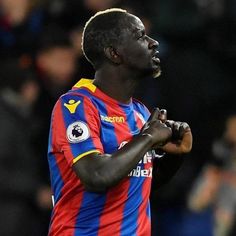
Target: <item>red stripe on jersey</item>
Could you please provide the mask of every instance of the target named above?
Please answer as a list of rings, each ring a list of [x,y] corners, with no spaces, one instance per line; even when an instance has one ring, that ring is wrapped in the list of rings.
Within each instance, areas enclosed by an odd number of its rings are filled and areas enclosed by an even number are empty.
[[[130,184],[126,177],[125,179],[121,181],[118,185],[110,190],[107,194],[106,202],[104,208],[103,212],[100,219],[100,226],[98,236],[111,235],[119,235],[121,230],[121,226],[123,218],[123,213],[126,201],[128,196],[128,192]],[[109,117],[117,116],[124,117],[124,123],[119,123],[113,122],[114,130],[117,140],[118,146],[124,141],[129,141],[132,136],[130,132],[129,126],[126,121],[127,119],[126,115],[118,104],[115,106],[107,106],[107,116]],[[106,228],[101,226],[108,226]],[[109,219],[108,217],[109,214]],[[111,226],[112,223],[112,228]]]
[[[151,178],[145,178],[142,188],[142,197],[145,202],[142,203],[138,213],[138,221],[137,223],[138,227],[137,232],[137,236],[150,236],[151,234],[151,224],[149,216],[147,214],[147,207],[149,199],[151,182]],[[145,169],[147,168],[145,164]]]
[[[55,220],[53,216],[52,217],[52,223],[50,229],[49,235],[47,236],[65,236],[74,235],[75,230],[76,228],[75,226],[78,213],[82,200],[83,196],[82,192],[76,196],[74,194],[72,191],[65,195],[64,195],[62,200],[61,201],[59,200],[58,204],[54,207],[53,211],[53,215],[57,215],[56,216]]]
[[[92,127],[92,125],[96,125],[91,122],[89,124],[91,128],[90,130],[90,134],[92,138],[93,142],[93,144],[96,150],[98,150],[102,153],[104,152],[103,149],[101,142],[101,140],[97,138],[99,137],[100,137],[100,126],[101,126],[99,118],[100,118],[100,116],[91,101],[85,97],[84,98],[84,107],[88,107],[92,110],[84,109],[84,114],[85,118],[88,122],[91,120],[91,116],[95,121],[96,119],[96,124],[99,124],[99,127],[97,127],[97,125],[94,127]],[[90,112],[90,113],[88,112],[89,110]],[[94,138],[95,136],[96,138]]]
[[[82,188],[80,185],[80,181],[70,167],[68,163],[60,149],[57,145],[57,150],[55,154],[56,162],[62,178],[64,185],[62,188],[62,198],[58,201],[54,207],[53,211],[53,215],[51,221],[49,236],[66,235],[73,235],[75,229],[70,226],[75,225],[76,219],[77,214],[80,207],[80,203],[83,195],[82,193],[76,196],[71,188],[72,185],[74,188],[78,188],[78,191],[82,192]],[[55,108],[52,126],[53,130],[57,129],[57,132],[52,132],[52,143],[57,144],[57,138],[62,138],[63,134],[66,134],[66,130],[61,106],[61,102],[58,102]],[[62,227],[65,229],[67,229],[66,232],[61,232]],[[60,137],[56,136],[56,134],[60,134]],[[70,199],[70,201],[67,200]]]
[[[140,208],[139,207],[138,219],[137,226],[138,224],[137,235],[138,236],[147,236],[151,235],[151,224],[150,219],[146,212],[146,206],[148,205],[150,190],[151,183],[151,178],[145,178],[144,182],[142,186],[142,197],[146,202],[142,204]],[[143,126],[143,122],[141,119],[139,114],[135,111],[135,119],[137,123],[137,126],[140,130]],[[144,164],[144,169],[148,169],[153,166],[152,165],[151,163],[148,163]]]
[[[134,112],[135,120],[138,128],[141,130],[141,128],[142,128],[144,124],[141,118],[139,117],[142,115],[137,113],[139,112],[135,111]]]

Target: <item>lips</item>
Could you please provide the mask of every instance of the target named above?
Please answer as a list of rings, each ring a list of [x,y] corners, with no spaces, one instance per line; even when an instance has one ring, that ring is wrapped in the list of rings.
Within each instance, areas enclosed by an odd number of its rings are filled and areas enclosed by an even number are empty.
[[[159,64],[160,63],[160,59],[158,58],[159,52],[160,51],[155,51],[153,55],[152,56],[152,60],[155,64]]]
[[[152,61],[153,60],[155,64],[159,64],[160,63],[160,59],[159,58],[155,56],[156,57],[152,57]]]

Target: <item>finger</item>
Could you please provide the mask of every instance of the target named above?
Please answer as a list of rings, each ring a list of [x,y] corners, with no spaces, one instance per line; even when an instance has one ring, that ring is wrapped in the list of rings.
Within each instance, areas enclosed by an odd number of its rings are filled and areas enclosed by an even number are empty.
[[[189,125],[185,122],[183,122],[182,124],[181,122],[181,127],[186,131],[190,130],[190,129]]]
[[[162,121],[164,124],[166,122],[167,118],[167,110],[163,109],[162,108],[159,112],[158,119]]]
[[[180,124],[179,131],[180,137],[182,138],[185,132],[190,131],[190,128],[188,124],[184,122]]]
[[[181,149],[183,153],[187,153],[191,151],[192,147],[192,144],[193,140],[191,131],[190,129],[184,133],[183,138],[180,145],[181,147]]]
[[[181,123],[177,121],[178,122],[174,122],[173,126],[174,130],[178,132],[180,127]]]
[[[171,154],[182,154],[189,153],[191,151],[192,147],[192,135],[191,131],[189,131],[185,133],[182,141],[180,142],[182,143],[174,143],[170,142],[166,143],[163,147],[158,147],[160,148],[165,152]]]
[[[176,144],[171,142],[166,143],[162,148],[161,146],[161,150],[167,153],[172,154],[182,154],[180,147]]]
[[[180,123],[180,122],[175,121],[171,120],[167,120],[165,123],[167,126],[171,128],[174,132],[178,132],[179,131]]]
[[[155,107],[157,108],[154,108],[147,122],[148,122],[148,123],[158,119],[159,113],[160,112],[159,108]]]
[[[179,131],[180,123],[181,122],[173,121],[171,128],[172,130],[172,141],[176,141],[175,142],[179,140],[180,139],[181,139]]]
[[[168,126],[166,127],[170,127],[172,130],[174,122],[173,120],[168,120],[164,123]]]
[[[191,151],[192,147],[193,139],[190,127],[185,125],[184,125],[186,129],[183,135],[183,137],[181,141],[177,143],[169,142],[167,143],[162,147],[161,148],[164,152],[172,154],[180,154],[189,153]]]

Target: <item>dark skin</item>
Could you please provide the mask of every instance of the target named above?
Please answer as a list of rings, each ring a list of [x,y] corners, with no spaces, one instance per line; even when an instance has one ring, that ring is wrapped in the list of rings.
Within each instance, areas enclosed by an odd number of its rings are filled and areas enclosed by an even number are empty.
[[[153,172],[153,183],[157,188],[169,182],[169,181],[178,170],[181,166],[184,160],[184,155],[182,154],[188,153],[192,146],[192,136],[190,128],[187,123],[183,122],[176,122],[171,120],[167,120],[167,111],[163,109],[160,112],[160,113],[158,118],[163,122],[169,127],[170,127],[172,131],[172,135],[171,140],[161,147],[156,146],[155,148],[166,152],[170,154],[175,154],[175,157],[167,155],[166,157],[154,162],[153,167],[154,167]]]
[[[84,185],[86,190],[96,192],[103,192],[116,185],[129,174],[132,169],[135,168],[138,163],[148,151],[157,148],[167,152],[179,154],[187,153],[191,150],[192,144],[192,137],[190,129],[188,125],[183,127],[183,122],[178,128],[177,133],[181,133],[176,141],[172,139],[172,135],[175,130],[175,123],[169,124],[166,119],[166,113],[157,109],[155,109],[147,122],[138,135],[133,138],[130,142],[113,154],[90,154],[82,158],[73,165],[74,170]],[[127,28],[124,29],[123,36],[123,43],[117,46],[111,46],[104,48],[104,53],[107,59],[100,68],[96,70],[94,83],[98,88],[111,97],[122,103],[129,103],[132,96],[140,80],[148,76],[155,76],[160,72],[159,59],[153,56],[158,54],[157,48],[159,43],[146,35],[144,26],[140,19],[130,14],[125,14],[124,17],[127,17]]]

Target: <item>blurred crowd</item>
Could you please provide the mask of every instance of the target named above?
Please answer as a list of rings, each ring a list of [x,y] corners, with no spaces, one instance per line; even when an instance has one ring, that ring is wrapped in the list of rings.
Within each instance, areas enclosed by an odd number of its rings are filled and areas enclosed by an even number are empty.
[[[50,180],[47,159],[47,146],[50,115],[55,102],[61,94],[66,91],[81,78],[93,78],[94,70],[84,57],[81,50],[81,37],[84,24],[95,12],[113,7],[121,7],[140,17],[145,25],[147,33],[160,42],[159,48],[161,60],[162,74],[159,79],[146,78],[134,95],[151,109],[156,106],[167,109],[169,118],[186,121],[190,124],[194,138],[193,150],[186,158],[185,162],[171,182],[159,189],[153,186],[151,195],[153,236],[236,236],[236,82],[234,73],[236,60],[236,2],[232,0],[117,0],[0,0],[0,180],[0,235],[5,236],[23,235],[28,236],[42,236],[47,234],[51,208]]]

